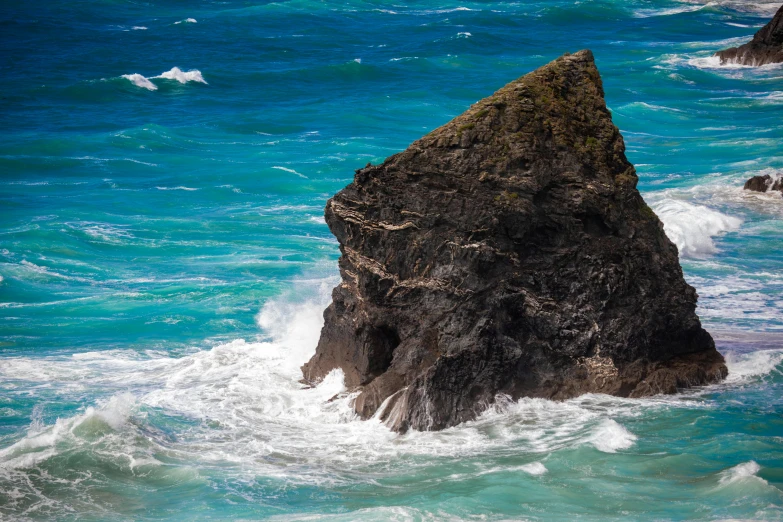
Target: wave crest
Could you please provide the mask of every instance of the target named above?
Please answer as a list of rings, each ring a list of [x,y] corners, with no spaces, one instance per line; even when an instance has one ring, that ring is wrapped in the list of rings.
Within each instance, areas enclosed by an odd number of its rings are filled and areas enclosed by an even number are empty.
[[[184,71],[177,67],[173,68],[156,76],[148,77],[137,73],[121,75],[121,77],[126,79],[138,87],[153,91],[158,90],[158,86],[150,80],[154,79],[162,79],[173,80],[183,84],[190,82],[194,82],[207,84],[201,72],[196,69]]]
[[[677,245],[680,255],[686,257],[699,257],[712,254],[718,251],[712,238],[720,234],[738,230],[743,222],[740,218],[729,216],[703,206],[675,199],[665,198],[651,205],[653,209],[664,224],[664,229],[669,239]]]

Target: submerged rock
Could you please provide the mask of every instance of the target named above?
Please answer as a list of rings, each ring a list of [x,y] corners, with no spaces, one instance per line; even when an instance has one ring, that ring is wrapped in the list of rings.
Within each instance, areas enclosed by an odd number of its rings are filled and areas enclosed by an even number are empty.
[[[591,392],[633,397],[675,392],[678,388],[718,381],[728,373],[723,360],[695,313],[697,294],[683,279],[676,248],[665,234],[660,221],[639,195],[635,170],[624,155],[624,142],[605,105],[601,80],[590,50],[560,58],[508,85],[381,164],[358,170],[353,182],[327,202],[325,217],[340,244],[342,282],[335,288],[315,355],[302,367],[305,380],[315,384],[336,367],[344,371],[346,386],[359,392],[353,406],[363,419],[376,415],[396,431],[442,429],[477,417],[499,394],[564,399]]]
[[[764,175],[754,176],[747,180],[743,188],[746,190],[760,192],[779,191],[783,193],[783,178],[773,178],[769,174]]]
[[[723,50],[716,53],[722,64],[731,63],[753,66],[759,66],[767,64],[783,62],[783,6],[781,6],[770,22],[757,32],[751,41],[741,46]]]

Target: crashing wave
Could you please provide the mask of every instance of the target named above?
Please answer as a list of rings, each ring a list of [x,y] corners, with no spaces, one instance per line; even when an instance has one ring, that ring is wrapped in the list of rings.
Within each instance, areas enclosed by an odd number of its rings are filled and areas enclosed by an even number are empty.
[[[716,253],[717,249],[713,237],[724,233],[738,230],[743,222],[740,218],[729,216],[703,206],[675,199],[665,198],[651,205],[651,206],[663,223],[666,234],[677,246],[682,257],[699,257]]]
[[[173,67],[172,69],[152,78],[155,79],[157,78],[175,80],[183,84],[192,81],[206,84],[207,83],[204,79],[201,72],[198,70],[183,71],[177,67]]]

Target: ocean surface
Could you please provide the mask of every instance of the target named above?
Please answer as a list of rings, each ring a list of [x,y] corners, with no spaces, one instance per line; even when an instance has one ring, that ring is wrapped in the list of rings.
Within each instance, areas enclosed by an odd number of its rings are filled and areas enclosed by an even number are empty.
[[[783,199],[741,190],[750,175],[783,172],[783,66],[721,67],[710,54],[749,39],[772,15],[781,2],[643,0],[382,2],[366,0],[32,1],[0,4],[0,520],[229,520],[244,519],[366,521],[557,520],[783,520]],[[334,372],[316,389],[302,389],[298,367],[313,354],[331,289],[338,281],[338,246],[323,221],[324,202],[368,162],[378,163],[516,78],[563,54],[585,48],[595,52],[610,108],[640,176],[639,188],[679,248],[686,278],[700,293],[699,315],[725,356],[731,373],[725,383],[672,396],[634,400],[592,395],[563,402],[502,399],[476,421],[437,433],[394,434],[377,421],[357,421],[346,400],[327,401],[343,389],[342,376]]]

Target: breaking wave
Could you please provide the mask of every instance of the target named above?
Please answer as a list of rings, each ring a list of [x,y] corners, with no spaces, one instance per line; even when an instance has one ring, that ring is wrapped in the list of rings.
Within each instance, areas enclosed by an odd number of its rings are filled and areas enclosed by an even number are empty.
[[[29,474],[34,467],[38,481],[57,481],[68,474],[89,472],[94,466],[109,467],[124,480],[155,476],[159,480],[180,480],[196,459],[201,465],[218,466],[225,472],[239,477],[250,473],[291,484],[348,485],[371,478],[370,470],[377,466],[398,470],[420,466],[421,456],[465,459],[470,476],[497,473],[522,473],[532,480],[549,473],[546,456],[558,450],[616,452],[631,450],[639,438],[623,424],[645,412],[708,407],[708,403],[687,395],[629,399],[589,394],[560,403],[531,397],[513,401],[503,395],[478,419],[440,432],[391,433],[378,419],[359,421],[351,406],[352,395],[345,389],[341,371],[333,371],[318,387],[300,385],[300,367],[313,354],[323,323],[323,312],[337,278],[301,280],[296,291],[268,301],[255,318],[264,335],[255,341],[237,340],[177,357],[155,351],[115,350],[38,358],[7,357],[0,366],[0,380],[26,384],[31,389],[55,386],[74,397],[104,395],[82,412],[47,425],[37,416],[21,439],[0,452],[0,489],[20,492],[21,498],[37,498],[40,485],[30,486]],[[734,383],[750,381],[777,369],[783,359],[783,350],[729,356],[727,360]],[[495,459],[511,450],[526,453],[528,462],[516,463]],[[172,438],[160,425],[168,420],[188,426]],[[86,476],[80,491],[89,491],[91,478]],[[42,497],[35,502],[51,502]]]
[[[666,198],[652,204],[652,207],[663,223],[666,234],[677,246],[681,256],[690,257],[698,257],[713,254],[717,251],[713,238],[720,234],[738,230],[742,223],[742,219],[726,215],[701,205],[698,205],[679,200]]]
[[[729,374],[726,383],[744,383],[754,379],[766,376],[774,372],[779,375],[783,375],[779,368],[783,363],[783,349],[774,349],[770,350],[762,350],[744,354],[736,354],[732,352],[726,354],[726,363],[729,370]]]
[[[749,480],[761,481],[764,485],[768,483],[756,475],[761,468],[755,461],[750,461],[745,463],[740,464],[721,473],[719,481],[721,485],[726,485]]]
[[[149,78],[137,73],[122,75],[121,77],[126,79],[138,87],[153,91],[157,90],[158,86],[150,80],[154,79],[162,79],[173,80],[183,84],[190,82],[194,82],[207,84],[202,74],[199,70],[182,71],[178,66],[173,68],[158,75]]]

